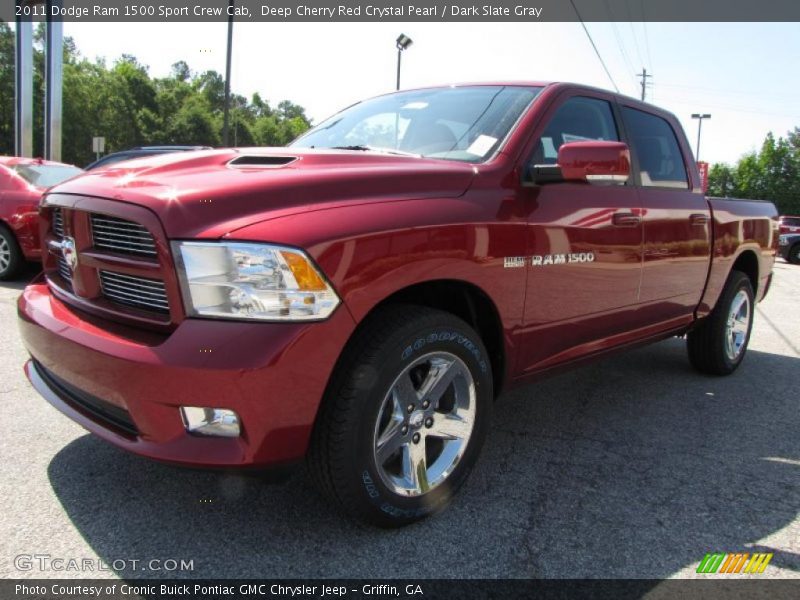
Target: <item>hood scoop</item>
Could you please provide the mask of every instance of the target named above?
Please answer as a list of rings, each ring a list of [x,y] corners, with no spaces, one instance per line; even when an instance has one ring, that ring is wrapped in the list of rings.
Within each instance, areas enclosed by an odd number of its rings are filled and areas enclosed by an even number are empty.
[[[295,161],[299,158],[295,156],[278,156],[253,154],[239,156],[228,162],[228,167],[241,168],[275,168],[282,167]]]

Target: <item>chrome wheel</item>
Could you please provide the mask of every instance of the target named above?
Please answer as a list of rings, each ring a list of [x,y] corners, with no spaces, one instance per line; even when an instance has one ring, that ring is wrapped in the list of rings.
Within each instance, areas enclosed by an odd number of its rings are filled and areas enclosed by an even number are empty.
[[[751,316],[751,305],[748,293],[744,290],[740,289],[733,298],[727,320],[726,326],[725,351],[727,356],[731,361],[735,361],[741,354],[745,345],[749,331]]]
[[[11,249],[10,245],[6,239],[0,234],[0,273],[1,273],[7,270],[11,262]]]
[[[436,352],[421,357],[405,368],[395,380],[382,402],[374,432],[374,456],[378,471],[384,484],[397,494],[407,496],[420,496],[440,485],[453,471],[463,456],[473,430],[476,407],[476,390],[472,374],[461,359],[449,352]]]

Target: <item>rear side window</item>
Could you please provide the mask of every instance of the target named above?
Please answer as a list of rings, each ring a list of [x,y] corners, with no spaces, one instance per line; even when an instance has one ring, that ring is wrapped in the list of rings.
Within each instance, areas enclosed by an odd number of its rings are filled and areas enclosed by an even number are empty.
[[[45,188],[51,187],[60,183],[83,172],[82,169],[67,165],[48,165],[26,164],[21,164],[13,167],[17,174],[30,184]]]
[[[800,218],[783,218],[781,221],[783,225],[787,226],[796,227],[800,226]]]
[[[566,101],[557,111],[545,129],[540,139],[539,145],[532,158],[531,164],[556,164],[559,147],[564,143],[593,140],[620,141],[610,105],[607,101],[585,97],[573,97]]]
[[[688,189],[688,178],[682,155],[675,132],[667,121],[660,117],[628,107],[623,107],[623,117],[632,145],[632,150],[638,160],[642,187],[666,187]]]

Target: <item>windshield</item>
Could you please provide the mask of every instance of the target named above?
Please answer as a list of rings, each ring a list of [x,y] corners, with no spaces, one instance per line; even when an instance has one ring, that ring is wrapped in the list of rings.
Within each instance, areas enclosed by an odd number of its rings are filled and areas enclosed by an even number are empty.
[[[46,165],[26,164],[24,165],[16,165],[14,168],[15,172],[29,183],[38,187],[47,188],[51,187],[83,172],[82,170],[76,167],[65,165]]]
[[[356,150],[373,150],[479,163],[491,156],[520,116],[542,88],[514,86],[472,86],[429,89],[397,93],[365,101],[346,109],[323,122],[289,145],[304,148],[336,148]]]

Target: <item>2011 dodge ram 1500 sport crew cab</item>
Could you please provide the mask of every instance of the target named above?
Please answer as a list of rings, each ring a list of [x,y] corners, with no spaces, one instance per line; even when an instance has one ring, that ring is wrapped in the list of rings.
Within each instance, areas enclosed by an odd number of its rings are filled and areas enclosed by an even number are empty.
[[[124,449],[159,460],[208,467],[265,467],[305,460],[321,490],[348,513],[385,527],[413,522],[442,508],[468,476],[486,435],[494,399],[502,389],[622,348],[686,333],[691,364],[707,374],[729,374],[744,358],[756,305],[768,289],[778,241],[776,211],[770,203],[705,198],[685,135],[673,115],[636,100],[573,84],[501,83],[442,87],[395,93],[356,104],[322,123],[285,148],[216,150],[148,158],[79,177],[51,190],[42,202],[44,274],[26,288],[19,301],[20,328],[31,358],[25,369],[34,387],[53,405],[95,434]]]

